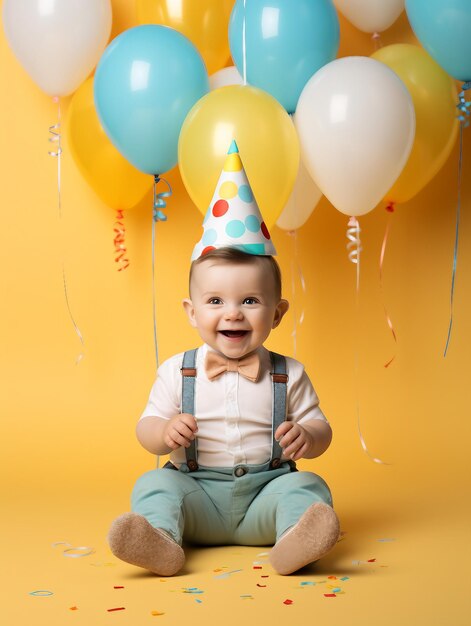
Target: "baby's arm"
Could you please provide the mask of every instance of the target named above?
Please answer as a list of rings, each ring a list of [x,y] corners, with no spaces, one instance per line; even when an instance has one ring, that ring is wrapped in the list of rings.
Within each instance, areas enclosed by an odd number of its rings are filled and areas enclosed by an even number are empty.
[[[186,448],[190,447],[190,442],[194,439],[198,430],[196,420],[191,414],[178,414],[169,419],[164,419],[159,417],[149,416],[142,418],[138,423],[136,430],[137,437],[142,446],[151,453],[158,455],[164,455],[182,446]]]
[[[295,461],[301,458],[314,458],[323,454],[330,444],[332,439],[332,431],[330,425],[326,421],[319,419],[311,419],[302,425],[289,421],[283,422],[277,429],[275,433],[275,437],[282,447],[284,456]]]

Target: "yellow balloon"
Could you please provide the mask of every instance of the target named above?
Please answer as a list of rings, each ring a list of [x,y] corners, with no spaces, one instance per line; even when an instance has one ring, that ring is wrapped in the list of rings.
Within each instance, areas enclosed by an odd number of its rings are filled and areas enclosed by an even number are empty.
[[[94,104],[93,85],[93,77],[89,77],[78,89],[73,96],[68,111],[66,123],[66,130],[68,145],[75,161],[83,176],[101,199],[110,207],[114,209],[129,209],[137,205],[153,184],[152,177],[142,173],[127,161],[112,143],[101,126]]]
[[[297,176],[299,160],[299,146],[297,134],[291,119],[282,106],[269,94],[255,87],[238,85],[223,87],[209,93],[199,100],[190,111],[182,127],[179,140],[179,166],[184,184],[191,198],[205,216],[226,158],[232,139],[236,140],[246,173],[264,220],[269,228],[275,223],[290,195]]]
[[[230,54],[228,35],[228,24],[234,0],[137,0],[137,18],[139,24],[160,24],[174,28],[185,35],[197,48],[203,57],[208,73],[211,74],[225,66]]]
[[[409,44],[395,44],[381,48],[370,56],[375,59],[389,66],[405,84],[413,100],[416,117],[416,130],[414,142],[410,156],[401,174],[384,199],[387,202],[402,203],[411,199],[431,180],[443,165],[451,152],[457,136],[458,124],[456,113],[457,93],[454,81],[422,48]]]

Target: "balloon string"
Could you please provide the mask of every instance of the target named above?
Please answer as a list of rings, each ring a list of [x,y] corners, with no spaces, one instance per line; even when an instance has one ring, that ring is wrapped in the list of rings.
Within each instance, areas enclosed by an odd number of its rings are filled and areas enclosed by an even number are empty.
[[[458,177],[458,190],[457,199],[456,222],[454,252],[452,270],[451,288],[450,297],[450,318],[446,343],[444,351],[444,357],[446,357],[451,338],[453,322],[454,300],[455,281],[456,275],[458,251],[461,204],[461,189],[462,177],[463,155],[463,130],[469,125],[469,121],[471,102],[466,101],[465,92],[471,88],[471,81],[463,83],[461,92],[459,94],[459,100],[457,106],[459,112],[458,119],[460,123],[459,154]]]
[[[394,212],[394,203],[390,202],[386,208],[389,214],[387,219],[387,223],[381,249],[379,267],[380,289],[382,296],[384,312],[386,317],[387,323],[391,331],[392,335],[397,347],[397,337],[390,317],[386,307],[383,291],[383,267],[386,248],[391,224],[392,213]],[[395,360],[396,354],[383,366],[386,368]]]
[[[358,319],[360,314],[360,254],[362,250],[360,235],[361,230],[358,220],[353,216],[349,218],[347,233],[347,240],[348,238],[347,248],[349,260],[356,265],[356,314]],[[356,400],[357,425],[360,442],[363,450],[372,461],[379,464],[389,465],[378,458],[374,457],[369,451],[362,433],[360,411],[359,388],[359,336],[356,332],[355,337],[354,364],[355,390]]]
[[[129,261],[126,257],[127,249],[125,245],[125,234],[126,230],[123,222],[124,218],[123,210],[118,209],[116,213],[116,220],[113,229],[115,236],[113,241],[115,248],[115,261],[118,265],[118,271],[124,271],[129,265]]]
[[[243,0],[243,12],[244,18],[243,16],[242,33],[242,52],[243,60],[242,58],[243,66],[243,85],[247,85],[246,50],[246,0]]]
[[[288,231],[288,235],[292,237],[293,243],[293,252],[291,264],[291,286],[293,306],[293,330],[292,334],[293,340],[293,356],[296,357],[297,349],[297,335],[298,325],[301,326],[304,320],[305,312],[303,306],[299,319],[297,315],[296,294],[296,273],[301,286],[304,302],[304,296],[306,292],[305,278],[299,261],[298,248],[298,243],[297,230],[292,231]]]
[[[158,369],[159,363],[157,332],[156,306],[155,289],[155,253],[156,231],[156,222],[162,222],[167,220],[167,216],[161,211],[167,206],[164,198],[172,196],[172,190],[170,184],[164,179],[159,177],[159,175],[155,175],[154,178],[153,201],[153,213],[152,236],[152,277],[153,327],[156,364]],[[168,190],[163,192],[157,193],[157,186],[160,181],[164,182],[167,186]]]
[[[54,158],[57,158],[57,176],[58,198],[58,205],[59,217],[62,221],[61,185],[61,157],[62,153],[61,138],[61,114],[60,101],[58,97],[54,97],[52,101],[58,105],[57,123],[49,127],[49,134],[50,132],[49,142],[53,144],[53,149],[49,150],[48,154]],[[83,359],[84,355],[83,351],[85,346],[83,336],[74,318],[69,300],[67,283],[64,260],[62,258],[62,273],[64,293],[66,305],[73,326],[82,346],[82,350],[76,360],[76,366]]]
[[[382,46],[382,41],[380,33],[376,32],[375,31],[372,35],[372,39],[374,43],[375,49],[375,51],[379,50]]]

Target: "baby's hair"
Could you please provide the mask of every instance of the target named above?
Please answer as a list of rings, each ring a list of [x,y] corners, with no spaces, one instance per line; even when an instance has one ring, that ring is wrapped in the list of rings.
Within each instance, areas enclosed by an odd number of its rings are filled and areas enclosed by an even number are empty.
[[[267,269],[273,276],[274,281],[275,295],[278,302],[281,299],[282,285],[281,271],[277,262],[272,256],[266,256],[249,254],[239,249],[227,247],[211,250],[204,255],[193,261],[190,270],[189,280],[190,290],[192,280],[193,270],[196,266],[208,260],[212,260],[219,261],[223,263],[238,264],[242,265],[247,264],[255,264],[266,265]]]

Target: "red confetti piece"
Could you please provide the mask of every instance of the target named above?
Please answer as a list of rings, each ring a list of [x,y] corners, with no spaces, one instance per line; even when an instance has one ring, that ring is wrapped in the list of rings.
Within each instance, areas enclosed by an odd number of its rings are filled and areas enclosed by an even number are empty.
[[[370,559],[366,562],[375,562],[376,560],[376,558],[372,558],[374,559]]]
[[[324,594],[324,597],[336,597],[336,594],[335,593],[332,593],[328,594]]]
[[[69,610],[73,611],[78,610],[78,607],[76,606],[72,606],[74,607],[70,607]]]
[[[125,610],[125,607],[116,607],[118,608],[113,608],[107,609],[108,612],[112,612],[116,611]]]
[[[328,579],[335,580],[337,579],[337,577],[333,575],[329,576],[328,575]]]
[[[257,583],[258,588],[259,587],[266,588],[267,586],[268,585],[264,585]]]
[[[267,578],[270,576],[268,575],[261,575],[261,578]]]
[[[263,566],[253,566],[253,569],[260,569],[261,571],[262,567]]]
[[[287,599],[282,602],[286,605],[290,605],[294,603],[293,602],[291,599]]]
[[[114,586],[114,589],[124,589],[124,586]]]

